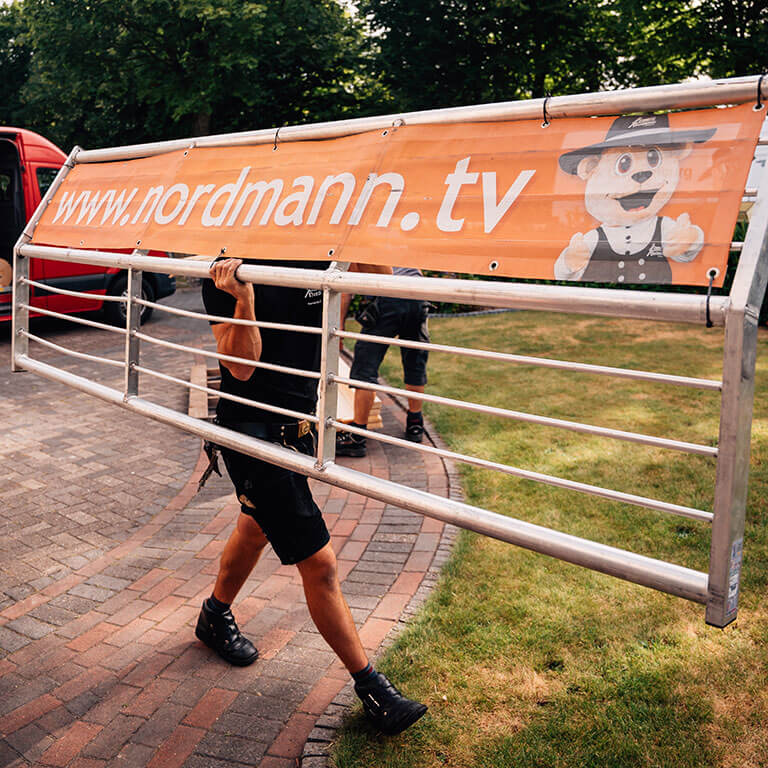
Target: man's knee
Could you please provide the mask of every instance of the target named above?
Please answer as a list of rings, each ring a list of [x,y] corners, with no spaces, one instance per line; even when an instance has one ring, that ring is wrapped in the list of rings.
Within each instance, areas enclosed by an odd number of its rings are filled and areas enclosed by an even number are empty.
[[[297,564],[303,581],[308,581],[317,586],[322,586],[329,589],[335,589],[338,582],[337,577],[337,565],[334,551],[329,543],[316,553]]]
[[[260,549],[266,546],[268,541],[262,529],[254,519],[245,513],[241,513],[238,519],[237,526],[238,533],[249,547],[256,549]]]

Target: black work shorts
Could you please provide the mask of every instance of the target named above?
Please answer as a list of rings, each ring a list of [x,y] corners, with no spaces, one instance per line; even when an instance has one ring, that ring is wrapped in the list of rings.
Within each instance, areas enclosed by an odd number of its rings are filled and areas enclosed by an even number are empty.
[[[424,301],[383,297],[376,299],[374,310],[363,325],[361,332],[367,334],[390,337],[398,336],[403,340],[429,342],[427,322],[428,304]],[[389,346],[358,339],[354,351],[354,359],[351,369],[350,378],[372,383],[378,382],[379,367]],[[405,385],[424,386],[427,382],[428,351],[400,347]]]
[[[243,513],[253,518],[259,525],[282,563],[288,565],[298,563],[315,554],[329,542],[330,537],[321,512],[312,496],[306,476],[235,451],[222,447],[221,452],[229,475],[234,485]],[[308,456],[314,453],[314,431],[286,445]],[[225,426],[245,434],[264,439],[263,425],[245,423]]]

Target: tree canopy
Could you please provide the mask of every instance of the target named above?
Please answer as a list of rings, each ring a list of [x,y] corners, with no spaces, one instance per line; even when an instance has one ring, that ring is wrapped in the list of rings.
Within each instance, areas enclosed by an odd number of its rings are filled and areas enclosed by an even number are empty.
[[[73,3],[66,0],[26,0],[11,7],[21,11],[28,29],[25,36],[33,52],[26,81],[18,82],[28,123],[64,145],[76,142],[92,146],[246,129],[329,118],[355,108],[360,97],[354,88],[363,41],[359,25],[333,0],[98,0]]]
[[[676,81],[691,77],[750,74],[768,70],[768,4],[760,0],[539,0],[261,0],[20,0],[0,8],[0,124],[15,124],[34,129],[67,149],[75,143],[92,147],[343,118],[347,116],[512,99]]]

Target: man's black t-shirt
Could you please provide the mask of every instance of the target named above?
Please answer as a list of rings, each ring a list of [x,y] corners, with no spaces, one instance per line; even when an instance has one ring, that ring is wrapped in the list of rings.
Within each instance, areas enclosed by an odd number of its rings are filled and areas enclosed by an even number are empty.
[[[317,399],[317,379],[257,368],[248,380],[242,381],[235,378],[221,362],[221,391],[234,395],[305,413],[314,413]],[[322,322],[322,290],[260,285],[254,284],[255,318],[262,321],[319,327]],[[305,370],[319,371],[321,340],[318,334],[260,328],[262,347],[261,361]],[[222,423],[235,425],[244,422],[291,422],[290,417],[220,398],[216,412]],[[232,295],[216,288],[212,279],[204,279],[202,289],[202,295],[207,314],[228,317],[234,316],[236,301]],[[283,262],[259,260],[258,265],[292,267],[311,269],[327,269],[328,262]]]

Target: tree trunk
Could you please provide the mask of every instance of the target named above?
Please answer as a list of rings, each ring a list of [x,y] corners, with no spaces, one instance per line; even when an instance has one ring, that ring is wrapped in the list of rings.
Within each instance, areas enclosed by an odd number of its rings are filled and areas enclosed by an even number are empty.
[[[208,135],[210,132],[211,114],[202,112],[195,115],[193,123],[193,136],[199,136]]]

